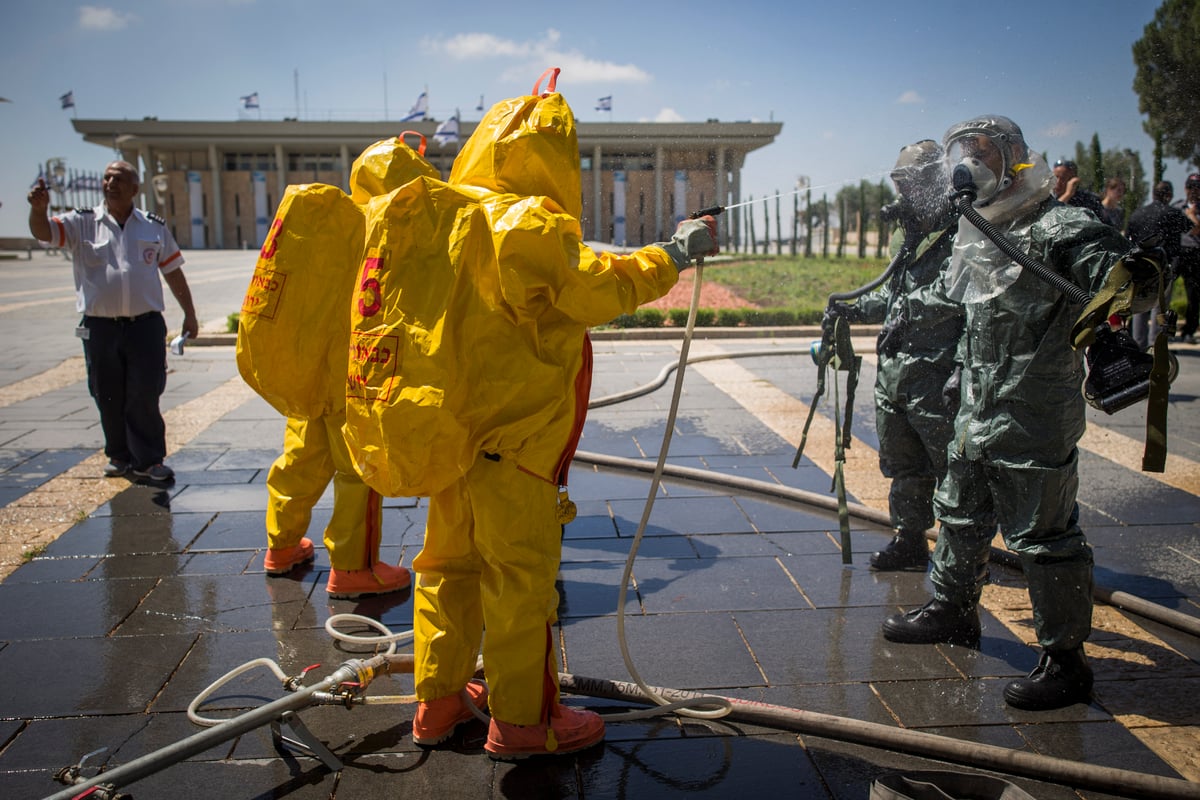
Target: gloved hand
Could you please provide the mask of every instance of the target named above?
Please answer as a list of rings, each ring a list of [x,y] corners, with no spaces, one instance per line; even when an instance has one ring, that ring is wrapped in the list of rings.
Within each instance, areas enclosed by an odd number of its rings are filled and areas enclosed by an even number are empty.
[[[719,250],[717,240],[716,219],[711,216],[705,216],[698,219],[688,219],[680,222],[670,242],[662,243],[658,245],[668,252],[680,272],[690,266],[692,259],[716,254]]]
[[[836,318],[840,318],[847,323],[852,323],[857,321],[857,310],[853,305],[838,301],[830,301],[824,313],[822,320],[822,327],[831,327]]]
[[[902,312],[886,320],[877,338],[876,349],[877,354],[891,358],[899,354],[905,342],[909,325],[905,316]]]
[[[942,399],[944,407],[952,414],[956,414],[960,405],[960,401],[962,366],[956,366],[948,378],[943,387],[942,392]]]
[[[1158,280],[1160,276],[1160,268],[1166,261],[1165,254],[1161,247],[1147,247],[1135,246],[1123,259],[1132,279],[1136,282],[1141,283]]]

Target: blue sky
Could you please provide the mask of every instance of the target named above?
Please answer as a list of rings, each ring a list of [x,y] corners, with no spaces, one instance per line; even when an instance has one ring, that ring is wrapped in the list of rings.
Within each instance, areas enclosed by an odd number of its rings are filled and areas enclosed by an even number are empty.
[[[0,15],[0,96],[12,102],[0,103],[0,236],[26,235],[28,186],[48,157],[64,157],[69,168],[100,171],[112,152],[81,141],[69,118],[234,120],[240,117],[399,120],[427,87],[432,117],[480,118],[475,105],[527,93],[547,65],[563,68],[558,87],[582,121],[782,121],[784,131],[773,145],[749,155],[743,174],[743,196],[790,192],[801,174],[810,178],[816,197],[864,177],[877,182],[892,165],[901,146],[921,138],[939,138],[952,123],[983,113],[1005,114],[1021,125],[1031,146],[1054,160],[1098,132],[1102,146],[1139,150],[1149,172],[1152,150],[1131,86],[1134,74],[1131,48],[1153,16],[1159,0],[1009,0],[995,3],[769,0],[671,2],[459,2],[442,4],[353,0],[93,0],[94,5],[46,0],[9,5]],[[1167,175],[1181,195],[1187,165],[1169,162]],[[258,92],[261,110],[243,111],[239,97]],[[598,98],[612,95],[612,114],[594,110]],[[58,97],[71,90],[77,107],[62,111]]]

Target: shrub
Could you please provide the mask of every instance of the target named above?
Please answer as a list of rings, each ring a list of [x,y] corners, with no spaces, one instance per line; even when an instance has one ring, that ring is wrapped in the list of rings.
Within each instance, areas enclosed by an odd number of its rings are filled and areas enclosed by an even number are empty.
[[[743,322],[744,316],[741,309],[734,309],[724,308],[717,311],[717,319],[716,324],[720,327],[737,327]]]
[[[642,328],[655,328],[662,327],[665,317],[664,313],[660,309],[654,308],[638,308],[634,316],[634,326]]]

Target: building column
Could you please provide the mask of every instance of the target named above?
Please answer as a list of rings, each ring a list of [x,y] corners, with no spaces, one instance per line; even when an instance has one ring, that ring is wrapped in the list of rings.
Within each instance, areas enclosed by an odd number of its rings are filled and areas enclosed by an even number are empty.
[[[208,155],[210,163],[211,186],[212,194],[212,225],[213,235],[212,239],[214,248],[220,249],[226,247],[223,232],[223,221],[221,191],[221,167],[218,150],[214,144],[209,144]]]
[[[350,192],[350,171],[351,163],[349,153],[348,145],[343,143],[340,148],[340,155],[342,171],[342,183],[341,187],[348,195]]]
[[[592,237],[594,241],[601,241],[601,229],[604,211],[601,201],[602,189],[601,168],[602,150],[601,146],[596,145],[593,150],[592,164],[593,184],[594,229]]]
[[[277,179],[276,196],[276,208],[281,201],[287,185],[286,156],[281,142],[274,145]]]
[[[716,157],[716,164],[715,171],[716,175],[715,196],[713,204],[722,206],[727,205],[726,190],[726,158],[727,150],[725,146],[721,146],[717,148]]]
[[[733,159],[731,196],[728,205],[737,206],[741,203],[741,172],[744,165],[745,152],[737,152]],[[741,229],[742,215],[738,213],[733,213],[727,227],[730,240],[726,242],[727,247],[732,241],[732,246],[736,249],[741,241]]]
[[[141,163],[141,190],[145,210],[154,213],[158,212],[152,183],[153,172],[150,147],[142,143],[138,149],[138,157]]]
[[[655,149],[654,190],[655,196],[654,209],[655,231],[654,241],[664,241],[666,237],[663,232],[668,229],[664,219],[664,209],[663,196],[664,192],[663,169],[665,158],[665,153],[663,145],[657,145]]]

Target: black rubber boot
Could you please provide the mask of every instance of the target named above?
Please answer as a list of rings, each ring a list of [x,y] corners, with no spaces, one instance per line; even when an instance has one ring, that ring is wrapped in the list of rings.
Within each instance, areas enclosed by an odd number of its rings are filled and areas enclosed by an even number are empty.
[[[898,529],[894,537],[887,546],[870,557],[869,564],[872,569],[880,571],[926,571],[929,561],[929,552],[923,532],[909,531]]]
[[[919,608],[887,618],[882,627],[885,639],[900,643],[923,644],[946,643],[971,647],[978,646],[981,634],[981,627],[977,607],[963,608],[934,599]]]
[[[1008,684],[1004,691],[1005,702],[1014,707],[1025,710],[1040,711],[1060,708],[1078,703],[1089,703],[1093,682],[1093,673],[1085,658],[1082,646],[1072,650],[1060,651],[1043,651],[1038,663],[1028,677],[1017,679]]]

